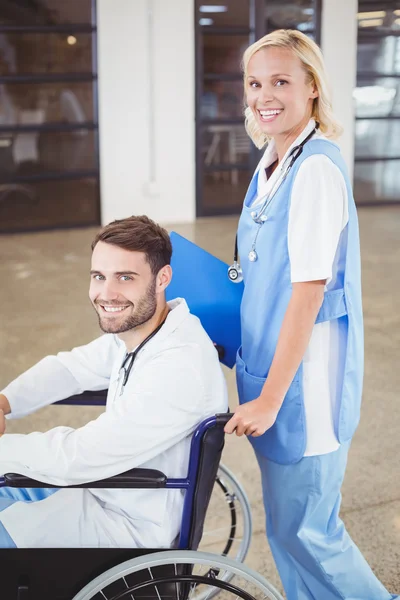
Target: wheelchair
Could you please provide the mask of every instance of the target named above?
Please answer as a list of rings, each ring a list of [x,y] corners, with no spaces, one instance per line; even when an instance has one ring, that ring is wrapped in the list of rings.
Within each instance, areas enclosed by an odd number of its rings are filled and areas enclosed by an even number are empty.
[[[229,413],[208,417],[197,428],[192,437],[187,477],[180,479],[170,479],[162,472],[151,469],[136,468],[111,478],[71,487],[99,488],[150,489],[170,488],[186,490],[179,538],[171,549],[117,548],[70,548],[0,549],[0,566],[1,580],[0,597],[6,600],[209,600],[219,593],[221,600],[227,598],[249,600],[259,599],[284,600],[278,591],[260,575],[243,564],[251,539],[251,514],[246,494],[231,472],[219,463],[224,443],[224,426],[230,417]],[[15,473],[9,473],[0,478],[0,486],[35,488],[55,487]],[[87,392],[61,401],[56,404],[91,405],[104,405],[106,392]],[[217,513],[220,507],[225,507],[225,515]],[[206,519],[207,510],[210,504],[212,509]]]

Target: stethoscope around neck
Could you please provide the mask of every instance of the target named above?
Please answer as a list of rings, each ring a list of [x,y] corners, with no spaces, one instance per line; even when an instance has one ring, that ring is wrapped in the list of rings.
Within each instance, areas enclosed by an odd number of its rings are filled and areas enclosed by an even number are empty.
[[[117,384],[117,388],[119,388],[119,395],[121,395],[127,383],[136,357],[140,351],[159,331],[165,323],[166,319],[164,319],[139,345],[136,349],[132,352],[127,353],[123,362],[120,368],[119,380],[122,375],[121,385]]]
[[[283,174],[278,179],[276,183],[266,196],[259,211],[252,211],[251,216],[253,220],[258,226],[252,245],[250,252],[249,250],[248,258],[250,262],[255,262],[258,258],[256,248],[256,244],[259,232],[262,226],[269,218],[265,213],[266,209],[269,205],[286,178],[294,164],[301,154],[304,146],[311,138],[320,126],[317,122],[315,127],[311,133],[298,145],[294,147],[284,162],[290,161],[284,172],[282,167]],[[242,269],[238,260],[238,233],[236,233],[234,249],[234,262],[228,269],[228,278],[234,283],[241,283],[243,280],[243,274]]]

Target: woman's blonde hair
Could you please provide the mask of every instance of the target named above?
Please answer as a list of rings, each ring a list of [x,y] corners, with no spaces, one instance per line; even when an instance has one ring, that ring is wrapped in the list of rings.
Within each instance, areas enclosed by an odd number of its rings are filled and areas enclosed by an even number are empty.
[[[333,115],[331,100],[323,58],[321,51],[317,44],[304,34],[298,31],[281,29],[268,34],[247,48],[243,56],[242,65],[245,89],[247,82],[247,71],[249,62],[253,55],[260,50],[272,47],[292,50],[302,63],[307,76],[307,81],[315,83],[319,95],[313,100],[312,117],[319,123],[321,132],[328,138],[338,138],[342,132],[342,128]],[[250,107],[245,108],[245,125],[247,133],[258,148],[262,148],[271,139],[259,127]]]

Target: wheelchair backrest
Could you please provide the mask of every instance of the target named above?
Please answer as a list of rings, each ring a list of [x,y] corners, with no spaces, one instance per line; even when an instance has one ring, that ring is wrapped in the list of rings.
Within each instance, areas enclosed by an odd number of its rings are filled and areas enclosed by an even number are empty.
[[[199,440],[195,435],[192,441],[191,457],[197,452],[197,472],[194,480],[193,491],[192,495],[187,493],[185,498],[184,515],[183,522],[185,519],[185,514],[191,513],[190,523],[186,548],[196,550],[201,540],[206,514],[213,488],[215,482],[224,444],[224,426],[228,420],[227,415],[223,414],[212,418],[209,423],[199,435]],[[189,478],[191,467],[189,464]]]

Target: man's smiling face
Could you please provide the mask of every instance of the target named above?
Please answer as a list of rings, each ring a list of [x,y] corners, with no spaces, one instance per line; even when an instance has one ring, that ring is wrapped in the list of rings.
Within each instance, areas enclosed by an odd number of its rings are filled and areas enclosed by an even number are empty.
[[[157,306],[156,277],[152,272],[144,252],[129,251],[114,245],[100,241],[96,245],[92,254],[91,277],[89,292],[89,297],[98,315],[100,328],[106,333],[123,333],[142,325],[154,316]]]

